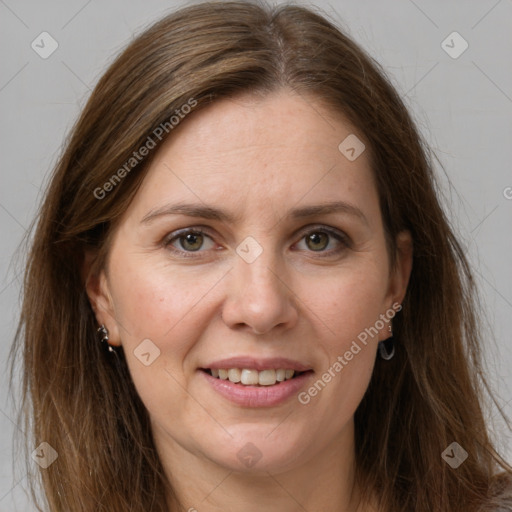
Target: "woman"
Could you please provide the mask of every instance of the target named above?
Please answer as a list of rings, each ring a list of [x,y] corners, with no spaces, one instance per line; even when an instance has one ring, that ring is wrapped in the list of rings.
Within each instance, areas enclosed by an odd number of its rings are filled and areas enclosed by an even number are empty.
[[[24,363],[24,405],[31,405],[26,427],[33,423],[32,458],[38,462],[48,510],[89,511],[266,510],[436,512],[510,510],[511,467],[495,452],[484,419],[481,347],[471,271],[437,199],[430,157],[406,109],[377,64],[325,18],[298,6],[269,7],[245,2],[202,3],[171,14],[138,36],[107,70],[90,97],[55,170],[42,207],[26,272],[23,307],[18,339]]]

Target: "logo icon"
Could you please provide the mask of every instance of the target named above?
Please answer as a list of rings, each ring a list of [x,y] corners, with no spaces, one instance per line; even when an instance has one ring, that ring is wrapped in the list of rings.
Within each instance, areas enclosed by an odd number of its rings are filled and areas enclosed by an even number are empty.
[[[444,460],[454,469],[456,469],[468,458],[468,454],[457,442],[453,442],[445,449],[441,455]]]
[[[245,465],[246,467],[251,468],[262,458],[262,454],[260,450],[252,443],[248,442],[238,451],[237,456],[241,463]]]
[[[255,261],[263,251],[262,247],[252,236],[248,236],[237,246],[236,251],[238,255],[248,263],[251,263]]]
[[[443,40],[441,44],[441,48],[453,59],[457,59],[466,51],[469,46],[468,42],[464,39],[460,33],[455,31],[450,34]]]
[[[46,470],[57,458],[58,454],[56,451],[51,445],[46,442],[42,442],[31,454],[32,459],[41,467]]]
[[[145,339],[134,349],[134,354],[145,366],[149,366],[159,357],[161,352],[157,345],[153,343],[150,339]]]
[[[44,31],[34,39],[31,44],[32,49],[43,59],[49,58],[57,49],[59,44],[48,32]]]
[[[365,150],[365,144],[354,134],[349,134],[338,146],[339,151],[350,161],[355,161]]]

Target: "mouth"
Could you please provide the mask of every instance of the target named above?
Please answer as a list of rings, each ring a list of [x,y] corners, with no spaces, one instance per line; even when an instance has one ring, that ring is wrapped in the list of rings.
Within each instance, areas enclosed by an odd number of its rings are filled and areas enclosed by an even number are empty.
[[[260,387],[266,387],[279,385],[281,383],[295,379],[306,373],[312,373],[312,370],[299,371],[289,368],[285,368],[258,370],[251,368],[201,368],[199,369],[212,377],[220,380],[224,380],[241,386]]]
[[[199,368],[198,374],[203,377],[206,385],[215,393],[232,404],[246,408],[265,408],[274,407],[288,403],[297,396],[301,389],[307,386],[314,374],[314,370],[297,370],[286,368],[268,369],[259,370],[252,368]],[[298,400],[294,401],[299,404]]]

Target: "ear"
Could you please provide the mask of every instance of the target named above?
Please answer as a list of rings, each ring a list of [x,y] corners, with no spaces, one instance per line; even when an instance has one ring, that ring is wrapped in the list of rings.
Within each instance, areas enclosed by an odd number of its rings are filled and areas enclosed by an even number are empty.
[[[413,244],[411,235],[409,231],[405,230],[397,234],[396,241],[396,255],[395,266],[391,270],[388,289],[385,301],[385,305],[386,309],[383,313],[387,318],[395,316],[388,314],[392,309],[395,313],[400,310],[398,306],[402,304],[404,298],[406,293],[412,269],[413,259]],[[379,341],[386,340],[389,336],[389,322],[379,333]]]
[[[109,335],[109,344],[119,346],[121,345],[120,337],[114,310],[114,305],[105,269],[95,269],[94,263],[97,255],[90,253],[85,253],[84,262],[82,269],[82,276],[85,282],[85,287],[88,298],[95,315],[98,326],[103,325],[107,328]]]
[[[395,267],[392,271],[389,294],[390,298],[390,306],[395,303],[401,304],[405,296],[412,268],[413,260],[413,244],[411,235],[409,231],[401,231],[396,238],[396,262]]]

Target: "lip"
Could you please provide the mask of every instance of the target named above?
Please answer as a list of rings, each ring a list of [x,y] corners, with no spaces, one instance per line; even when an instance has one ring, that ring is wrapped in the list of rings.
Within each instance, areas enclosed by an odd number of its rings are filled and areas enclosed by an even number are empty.
[[[278,358],[256,358],[249,356],[238,356],[212,362],[202,367],[202,369],[228,369],[232,368],[249,369],[254,369],[260,371],[268,369],[292,369],[298,372],[312,370],[311,366],[307,366],[295,360],[280,357]]]
[[[299,391],[309,380],[314,373],[309,371],[291,379],[280,382],[272,386],[252,386],[244,385],[221,379],[214,377],[202,370],[198,370],[212,388],[223,397],[240,406],[255,408],[270,407],[276,406],[285,402],[293,396],[296,396]],[[214,366],[214,368],[227,368],[222,366]],[[291,366],[283,366],[287,369]],[[236,367],[240,366],[231,366],[231,368]]]

